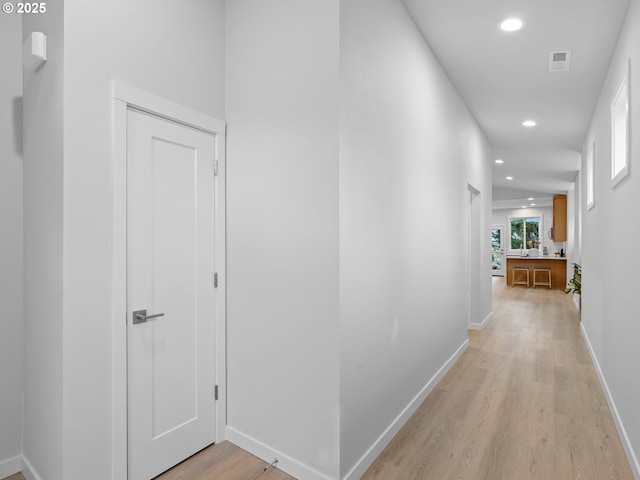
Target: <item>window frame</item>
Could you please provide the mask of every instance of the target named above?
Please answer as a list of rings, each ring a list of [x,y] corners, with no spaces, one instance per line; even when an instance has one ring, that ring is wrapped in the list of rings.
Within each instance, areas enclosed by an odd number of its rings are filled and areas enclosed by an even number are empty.
[[[595,142],[591,142],[589,150],[587,154],[586,167],[586,204],[587,210],[591,210],[595,205]]]
[[[631,94],[630,87],[630,58],[627,63],[627,69],[622,77],[615,95],[611,103],[611,189],[615,188],[629,173],[631,146],[630,103]],[[617,138],[622,132],[625,135],[624,142],[622,147],[616,148],[618,143]],[[624,122],[622,125],[621,117]],[[617,161],[620,159],[624,161]]]

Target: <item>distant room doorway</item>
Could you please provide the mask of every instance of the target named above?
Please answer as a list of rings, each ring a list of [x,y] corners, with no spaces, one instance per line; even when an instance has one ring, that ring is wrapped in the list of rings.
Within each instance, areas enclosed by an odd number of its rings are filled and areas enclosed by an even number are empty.
[[[492,275],[504,277],[505,275],[505,251],[504,247],[505,229],[505,225],[494,225],[491,229],[492,264]]]

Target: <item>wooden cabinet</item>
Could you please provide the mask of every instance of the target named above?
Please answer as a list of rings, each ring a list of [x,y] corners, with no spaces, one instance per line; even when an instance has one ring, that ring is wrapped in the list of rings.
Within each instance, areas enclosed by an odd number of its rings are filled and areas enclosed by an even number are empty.
[[[553,234],[552,238],[554,242],[563,242],[567,240],[567,195],[555,195],[553,198]]]
[[[511,287],[513,279],[513,267],[526,267],[529,271],[529,284],[533,287],[533,270],[536,268],[550,268],[552,276],[552,289],[563,290],[566,286],[566,258],[554,257],[541,257],[506,257],[506,283]]]

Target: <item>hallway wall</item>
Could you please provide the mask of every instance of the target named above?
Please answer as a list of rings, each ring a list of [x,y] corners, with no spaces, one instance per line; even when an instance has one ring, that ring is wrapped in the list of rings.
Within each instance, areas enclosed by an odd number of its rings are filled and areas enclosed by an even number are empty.
[[[640,237],[640,225],[637,220],[637,207],[640,203],[640,131],[638,124],[640,117],[640,1],[632,0],[627,18],[584,145],[582,171],[585,178],[587,151],[595,141],[595,207],[587,212],[584,188],[581,203],[583,211],[582,264],[583,268],[582,323],[612,400],[612,412],[618,417],[622,440],[627,448],[636,477],[640,479],[640,416],[637,409],[640,404],[640,383],[638,377],[640,325],[637,300],[638,272],[640,268],[640,250],[634,247],[634,240]],[[629,58],[631,58],[631,142],[630,175],[613,189],[610,185],[611,171],[611,142],[610,105],[618,89]]]
[[[339,24],[339,0],[273,0],[237,0],[227,3],[227,109],[228,309],[228,439],[269,461],[279,458],[278,466],[299,479],[338,478],[339,450],[338,212]]]
[[[20,15],[4,15],[0,16],[0,64],[2,68],[0,76],[0,303],[1,309],[0,318],[0,478],[12,473],[12,469],[19,468],[17,456],[22,453],[23,371],[23,180],[22,141],[22,20]]]
[[[23,37],[34,30],[47,34],[47,63],[37,72],[24,71],[23,86],[24,222],[24,336],[25,340],[24,401],[24,430],[23,453],[30,465],[31,472],[46,480],[66,480],[63,474],[62,397],[63,368],[62,363],[63,312],[62,299],[63,267],[63,11],[59,3],[55,8],[50,4],[46,14],[23,15]]]
[[[491,169],[489,144],[399,0],[346,0],[341,2],[340,212],[340,328],[341,478],[359,478],[403,421],[405,409],[409,411],[430,388],[430,381],[467,340],[469,267],[467,239],[470,183],[481,192],[482,210],[479,244],[482,255],[480,318],[487,318],[491,312],[490,230],[491,214]]]

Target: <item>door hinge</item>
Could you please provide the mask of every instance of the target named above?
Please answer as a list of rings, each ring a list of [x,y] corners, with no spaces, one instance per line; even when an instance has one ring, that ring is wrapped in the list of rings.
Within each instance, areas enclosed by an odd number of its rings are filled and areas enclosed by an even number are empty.
[[[214,160],[214,175],[218,175],[219,173],[219,164],[218,160]]]
[[[214,273],[214,288],[217,288],[218,286],[218,273]]]
[[[214,390],[214,400],[218,401],[218,385],[215,385]]]

